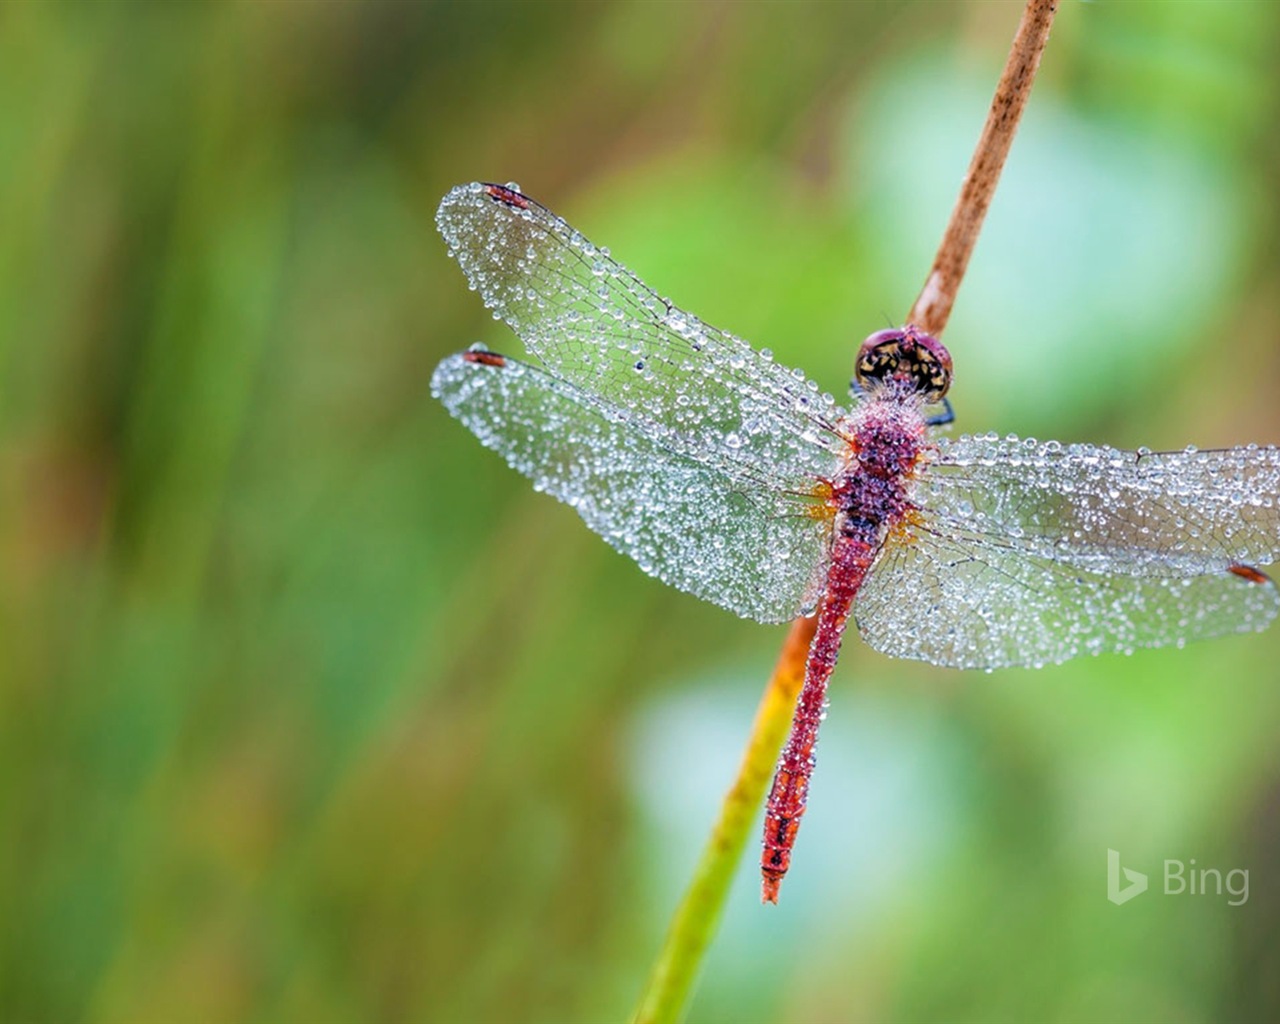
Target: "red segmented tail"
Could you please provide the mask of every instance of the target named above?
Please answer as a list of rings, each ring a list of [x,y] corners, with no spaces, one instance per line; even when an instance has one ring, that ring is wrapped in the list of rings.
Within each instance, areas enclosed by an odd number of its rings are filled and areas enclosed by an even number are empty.
[[[827,686],[836,661],[854,599],[875,553],[871,538],[837,537],[833,548],[826,592],[806,664],[805,679],[797,704],[789,737],[778,762],[766,808],[761,866],[763,902],[776,903],[806,804],[810,780],[816,763],[814,752],[819,727],[824,714]]]

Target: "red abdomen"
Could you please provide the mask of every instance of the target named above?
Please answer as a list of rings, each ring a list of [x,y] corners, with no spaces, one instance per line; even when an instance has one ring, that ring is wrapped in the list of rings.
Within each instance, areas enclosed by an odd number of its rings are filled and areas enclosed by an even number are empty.
[[[763,881],[762,899],[776,904],[780,885],[789,867],[793,845],[806,804],[810,780],[816,763],[814,754],[819,726],[825,714],[827,685],[836,662],[853,601],[875,555],[879,531],[871,527],[835,537],[826,590],[818,612],[819,619],[806,664],[805,681],[797,703],[789,739],[780,756],[766,808],[761,868]]]

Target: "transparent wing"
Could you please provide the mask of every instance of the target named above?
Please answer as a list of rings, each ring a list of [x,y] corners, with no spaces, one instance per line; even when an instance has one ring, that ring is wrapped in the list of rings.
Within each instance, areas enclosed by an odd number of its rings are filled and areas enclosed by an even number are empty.
[[[1223,570],[1192,576],[1119,575],[1093,571],[1020,549],[1016,544],[1000,547],[989,538],[930,532],[917,525],[912,535],[888,546],[863,585],[856,604],[857,625],[866,643],[883,653],[958,668],[993,668],[1057,663],[1079,655],[1182,644],[1197,639],[1264,628],[1277,614],[1276,586],[1263,575],[1254,580]]]
[[[1253,447],[1210,452],[1141,453],[989,437],[941,441],[912,486],[916,513],[889,540],[860,591],[855,615],[867,643],[887,654],[958,667],[987,668],[1060,662],[1079,654],[1181,644],[1193,639],[1264,628],[1278,613],[1275,584],[1250,566],[1273,562],[1280,544],[1280,449]]]
[[[1280,552],[1280,448],[1253,446],[1215,451],[1132,452],[1091,445],[1064,445],[990,435],[938,441],[935,455],[920,474],[915,502],[934,513],[942,522],[1021,542],[1025,548],[1053,557],[1068,555],[1072,562],[1102,571],[1161,575],[1221,570],[1231,563],[1270,564]]]
[[[489,307],[518,334],[550,372],[629,417],[643,421],[647,432],[671,448],[723,469],[734,480],[745,470],[784,489],[796,476],[831,476],[846,446],[833,426],[845,414],[798,371],[785,369],[738,338],[713,328],[672,305],[553,213],[509,187],[477,183],[452,189],[441,203],[436,221],[450,251]]]
[[[657,579],[747,617],[766,622],[783,621],[816,604],[824,579],[829,525],[811,515],[811,505],[771,490],[746,487],[718,470],[667,447],[576,388],[533,367],[491,353],[474,351],[449,357],[440,364],[432,379],[432,393],[485,444],[533,481],[535,486],[572,506],[589,526]]]

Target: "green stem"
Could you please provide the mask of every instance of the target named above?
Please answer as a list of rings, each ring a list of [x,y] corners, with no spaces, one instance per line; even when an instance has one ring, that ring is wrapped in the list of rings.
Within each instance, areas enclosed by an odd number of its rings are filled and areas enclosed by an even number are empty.
[[[670,927],[633,1019],[633,1024],[672,1024],[682,1018],[704,956],[720,919],[728,889],[759,810],[787,732],[803,677],[806,656],[816,622],[816,616],[795,621],[760,703],[738,774],[722,805],[721,812]]]

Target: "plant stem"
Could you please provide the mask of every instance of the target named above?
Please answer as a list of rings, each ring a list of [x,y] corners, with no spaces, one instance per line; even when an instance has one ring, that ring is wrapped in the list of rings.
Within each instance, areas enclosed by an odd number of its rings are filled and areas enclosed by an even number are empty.
[[[655,1024],[680,1020],[704,956],[723,910],[724,900],[752,825],[758,813],[780,749],[786,737],[794,705],[803,682],[806,657],[817,623],[817,616],[794,620],[761,700],[736,779],[724,799],[720,815],[704,849],[688,889],[672,921],[659,956],[633,1018],[634,1024]]]
[[[906,320],[932,335],[941,335],[949,316],[1031,90],[1057,9],[1057,0],[1028,0],[980,137],[928,277]]]
[[[690,883],[678,907],[633,1019],[634,1024],[672,1024],[682,1018],[703,960],[723,910],[725,898],[784,741],[803,680],[806,655],[818,620],[814,617],[794,621],[759,706],[740,767]],[[932,334],[939,335],[945,326],[1032,85],[1057,7],[1057,0],[1028,0],[973,158],[929,276],[906,321]]]

